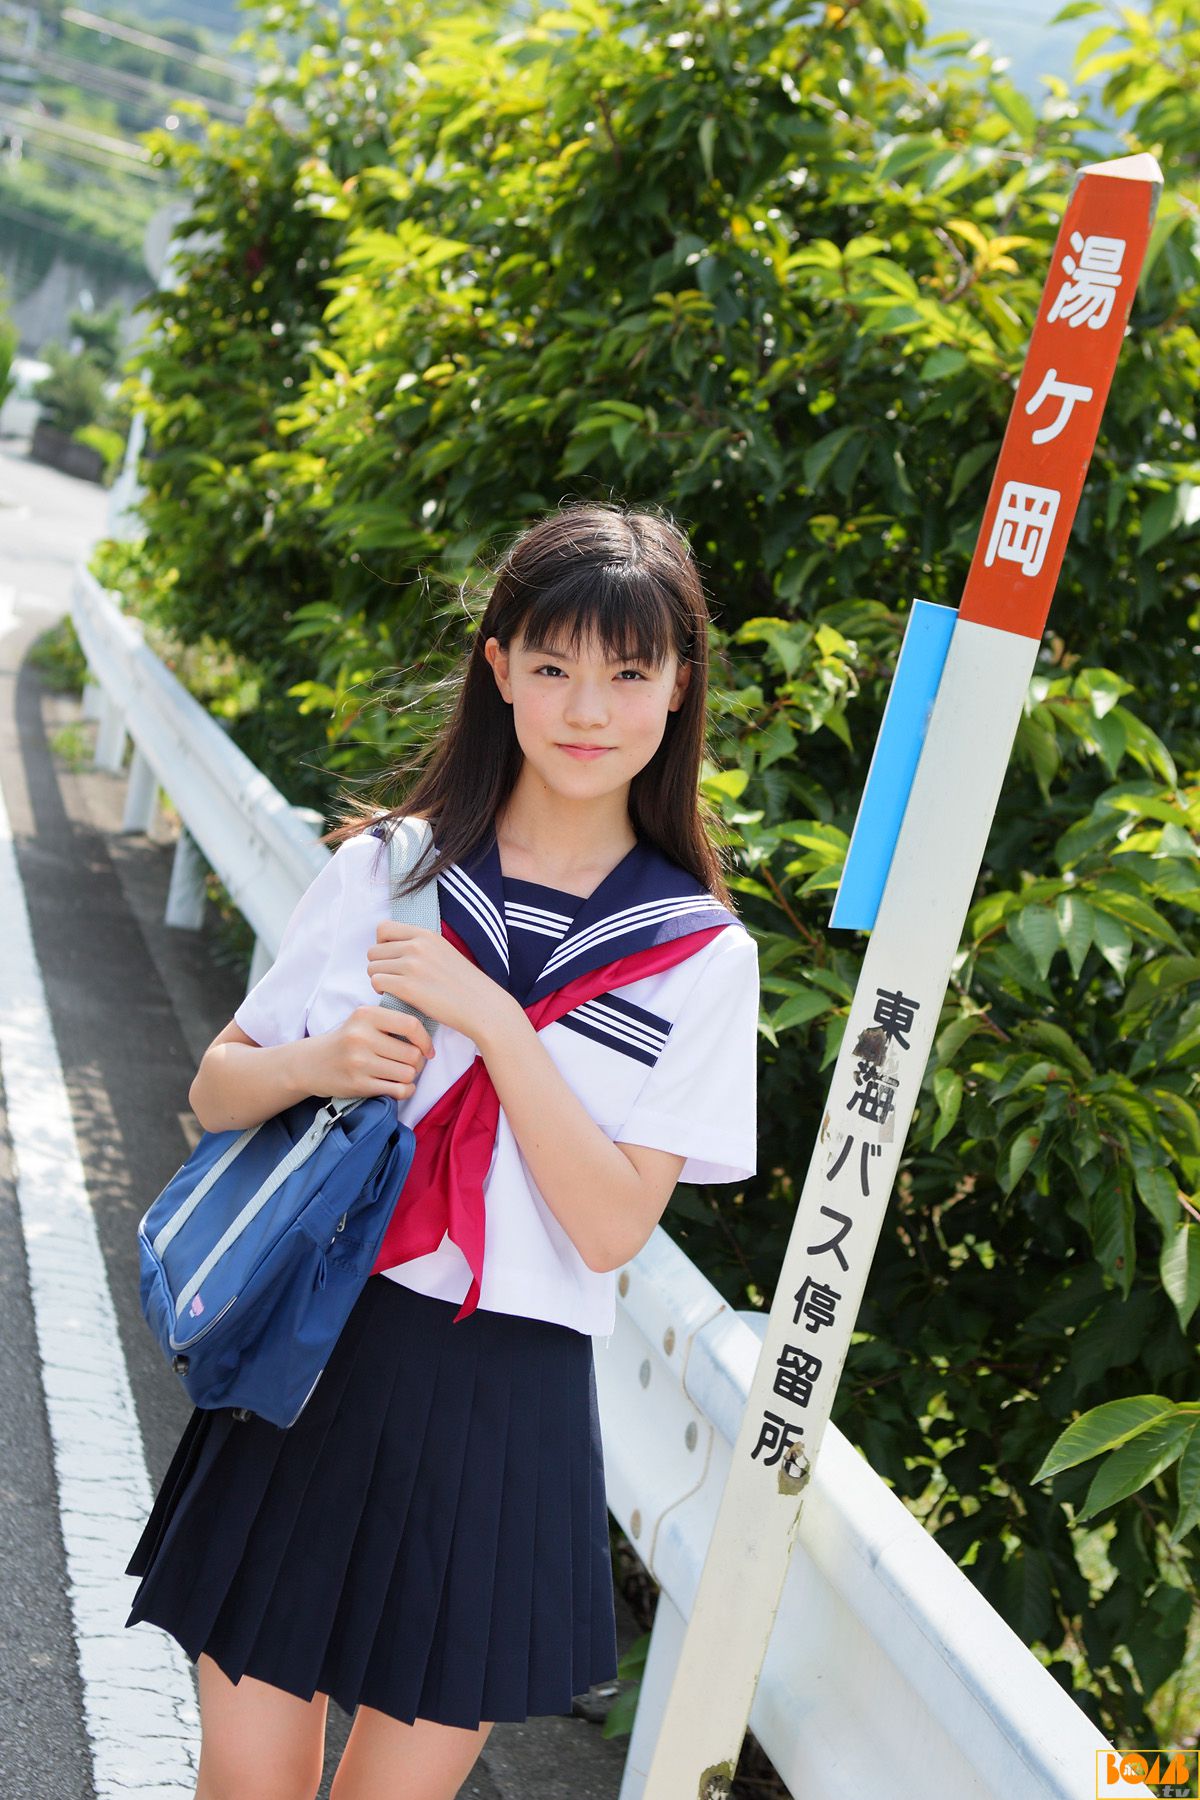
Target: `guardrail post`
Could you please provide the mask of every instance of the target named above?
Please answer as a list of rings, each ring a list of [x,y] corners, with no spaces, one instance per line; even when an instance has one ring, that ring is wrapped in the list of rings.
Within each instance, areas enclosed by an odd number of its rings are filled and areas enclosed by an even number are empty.
[[[142,750],[135,744],[130,770],[121,830],[125,832],[151,832],[158,810],[158,782],[153,768]]]
[[[175,847],[164,920],[168,926],[197,930],[202,924],[205,904],[204,860],[189,831],[182,826]]]
[[[85,681],[82,698],[82,714],[84,718],[98,721],[103,717],[104,703],[104,690],[101,684],[89,675]]]
[[[123,712],[107,693],[103,691],[99,715],[99,728],[93,758],[93,767],[113,773],[119,773],[123,766],[125,748],[128,735]]]

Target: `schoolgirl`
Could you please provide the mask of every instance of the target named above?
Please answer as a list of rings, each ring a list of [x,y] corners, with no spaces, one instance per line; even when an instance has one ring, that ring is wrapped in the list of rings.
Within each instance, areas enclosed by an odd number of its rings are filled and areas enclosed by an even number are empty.
[[[615,1673],[614,1607],[592,1344],[615,1324],[615,1273],[649,1238],[676,1182],[740,1181],[755,1172],[756,945],[733,910],[697,791],[706,723],[707,614],[701,581],[683,536],[663,515],[603,503],[564,507],[525,530],[502,560],[453,705],[401,809],[350,800],[330,859],[294,908],[275,961],[205,1052],[188,1098],[206,1129],[245,1127],[308,1095],[393,1095],[419,1149],[380,1255],[307,1406],[288,1430],[225,1410],[192,1412],[127,1570],[140,1578],[129,1618],[166,1628],[198,1665],[202,1739],[197,1800],[311,1800],[320,1784],[328,1697],[356,1716],[332,1787],[332,1800],[450,1800],[468,1774],[494,1721],[570,1711],[572,1696]],[[412,878],[438,880],[441,934],[390,921],[385,835],[403,813],[431,822],[434,856]],[[404,998],[437,1022],[433,1033],[378,1003],[384,992]]]

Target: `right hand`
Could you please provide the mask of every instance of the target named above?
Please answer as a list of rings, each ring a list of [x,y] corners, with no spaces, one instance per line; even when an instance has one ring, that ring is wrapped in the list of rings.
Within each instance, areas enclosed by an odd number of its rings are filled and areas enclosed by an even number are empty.
[[[380,1005],[357,1006],[339,1026],[310,1039],[312,1092],[337,1097],[361,1097],[383,1094],[402,1102],[413,1094],[418,1074],[435,1052],[430,1035],[417,1018]]]

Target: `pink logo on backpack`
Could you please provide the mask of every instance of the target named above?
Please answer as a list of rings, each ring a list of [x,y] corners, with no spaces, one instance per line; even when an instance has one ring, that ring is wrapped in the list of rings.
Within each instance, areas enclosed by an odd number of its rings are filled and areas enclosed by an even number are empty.
[[[198,1293],[192,1300],[189,1310],[192,1316],[199,1316],[204,1310],[203,1301]]]

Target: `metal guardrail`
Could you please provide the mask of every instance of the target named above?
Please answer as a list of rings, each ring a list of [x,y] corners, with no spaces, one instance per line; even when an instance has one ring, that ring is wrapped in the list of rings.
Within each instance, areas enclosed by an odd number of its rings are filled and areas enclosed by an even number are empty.
[[[835,1426],[828,1427],[817,1463],[751,1715],[751,1727],[789,1789],[806,1800],[929,1800],[1093,1800],[1107,1741]],[[660,1227],[618,1278],[617,1325],[595,1351],[609,1506],[662,1590],[619,1800],[638,1800],[758,1354],[757,1317],[734,1311]],[[86,708],[99,720],[95,764],[120,771],[127,737],[134,743],[123,829],[146,830],[162,787],[183,821],[167,909],[167,923],[198,926],[203,903],[202,853],[258,934],[251,983],[271,961],[293,905],[330,853],[314,839],[314,817],[293,809],[145,645],[141,630],[85,570],[78,571],[71,613],[91,672]],[[1150,1791],[1130,1784],[1120,1789],[1132,1798]]]

